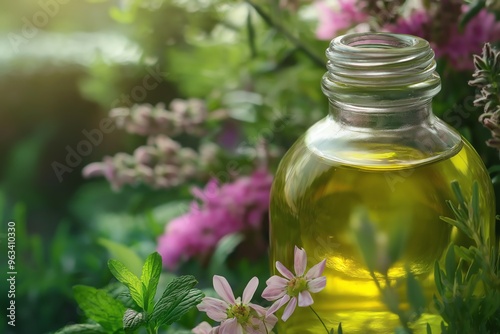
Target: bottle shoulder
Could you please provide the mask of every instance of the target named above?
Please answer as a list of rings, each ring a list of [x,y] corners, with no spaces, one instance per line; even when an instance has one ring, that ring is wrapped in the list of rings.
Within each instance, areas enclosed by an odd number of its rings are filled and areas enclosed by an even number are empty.
[[[375,129],[349,126],[336,121],[328,116],[310,127],[297,144],[302,145],[309,151],[326,162],[368,169],[395,169],[412,168],[416,166],[430,163],[448,158],[457,154],[463,148],[463,140],[459,133],[444,122],[433,116],[421,124],[391,129]]]

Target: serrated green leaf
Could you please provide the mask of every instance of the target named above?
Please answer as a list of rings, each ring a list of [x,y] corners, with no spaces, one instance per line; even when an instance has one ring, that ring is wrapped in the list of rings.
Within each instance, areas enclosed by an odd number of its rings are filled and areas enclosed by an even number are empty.
[[[203,293],[199,290],[193,288],[197,283],[196,279],[193,276],[187,275],[176,278],[169,283],[165,289],[161,297],[155,305],[151,316],[150,321],[157,324],[159,326],[166,324],[170,321],[174,322],[190,309],[192,307],[201,301],[203,297]]]
[[[126,285],[130,292],[132,299],[136,302],[139,307],[144,308],[143,293],[143,289],[142,284],[138,277],[131,272],[119,261],[112,259],[108,261],[108,266],[111,272],[116,279]]]
[[[65,327],[58,330],[55,334],[107,334],[107,331],[98,324],[76,324],[72,325],[66,326]]]
[[[157,322],[158,326],[166,325],[170,325],[178,320],[192,308],[199,304],[202,300],[204,296],[203,292],[198,289],[191,289],[184,295],[173,302],[167,307],[165,307],[163,311],[159,313]]]
[[[142,326],[142,325],[146,324],[146,314],[143,312],[138,312],[134,310],[130,309],[127,309],[124,314],[123,317],[123,329],[124,329],[126,333],[131,333]]]
[[[426,302],[424,292],[422,287],[411,271],[407,269],[407,297],[411,307],[417,314],[419,316],[422,314],[426,306]]]
[[[120,302],[127,308],[139,310],[139,307],[132,298],[129,290],[125,285],[120,282],[114,282],[109,284],[104,288],[108,293],[112,297]]]
[[[126,308],[118,301],[112,298],[106,291],[93,288],[89,286],[78,285],[73,288],[75,300],[88,318],[91,319],[99,324],[107,331],[114,332],[122,328],[122,318]]]
[[[162,259],[159,253],[155,252],[148,256],[142,270],[141,279],[142,284],[145,288],[145,292],[143,298],[146,311],[150,311],[154,305],[154,298],[156,294],[158,284],[161,273],[162,265]]]
[[[98,243],[107,249],[110,253],[110,257],[119,261],[125,265],[129,270],[137,276],[141,275],[141,271],[143,266],[143,262],[141,258],[132,250],[126,246],[107,239],[102,238],[98,240]]]

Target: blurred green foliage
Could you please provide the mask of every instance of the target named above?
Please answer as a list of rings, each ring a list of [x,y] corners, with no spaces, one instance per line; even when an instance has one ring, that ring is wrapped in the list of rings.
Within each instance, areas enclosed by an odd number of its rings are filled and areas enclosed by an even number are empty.
[[[144,139],[114,130],[60,182],[50,165],[55,161],[65,163],[68,146],[74,148],[84,137],[82,130],[96,129],[115,103],[127,105],[121,97],[141,85],[150,68],[161,74],[163,80],[138,103],[170,102],[174,98],[198,97],[206,100],[211,109],[222,107],[230,111],[231,117],[241,123],[242,139],[239,149],[252,148],[264,136],[272,147],[285,149],[314,122],[327,114],[328,104],[320,89],[320,78],[326,70],[304,53],[304,47],[321,58],[328,42],[314,40],[313,34],[314,22],[280,9],[277,1],[259,2],[274,22],[308,44],[300,46],[287,39],[279,29],[271,27],[247,4],[237,1],[160,0],[72,1],[59,5],[58,11],[34,37],[19,45],[19,52],[15,52],[8,34],[21,35],[24,23],[43,9],[38,1],[4,1],[0,13],[0,35],[6,38],[0,44],[0,157],[0,215],[2,227],[0,245],[5,246],[5,222],[16,221],[17,235],[17,334],[50,332],[82,318],[74,301],[71,288],[76,284],[107,286],[112,277],[104,268],[108,257],[118,258],[134,270],[156,248],[156,239],[162,232],[167,221],[186,212],[191,198],[188,185],[161,191],[139,186],[114,193],[105,181],[83,181],[80,169],[89,163],[121,151],[130,152]],[[434,100],[434,110],[438,116],[457,128],[471,141],[493,173],[498,173],[498,153],[483,144],[489,133],[476,121],[479,113],[469,102],[475,91],[467,85],[471,73],[456,73],[440,62],[438,69],[442,78],[443,90]],[[206,263],[188,262],[178,272],[195,274],[202,287],[210,286],[212,273],[223,274],[235,287],[235,294],[241,295],[242,284],[255,275],[265,282],[269,269],[266,257],[257,261],[236,259],[239,250],[251,247],[236,234],[222,240],[212,259]],[[202,319],[196,312],[191,312],[179,322],[187,328]],[[5,307],[7,300],[2,293],[0,307]],[[1,281],[0,290],[6,292],[6,281]],[[220,168],[224,171],[228,161],[222,161]],[[164,276],[160,286],[170,279]]]

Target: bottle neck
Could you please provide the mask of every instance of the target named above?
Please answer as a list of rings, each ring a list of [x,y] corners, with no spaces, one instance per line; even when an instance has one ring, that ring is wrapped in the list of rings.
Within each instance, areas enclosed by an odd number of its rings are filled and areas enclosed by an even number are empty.
[[[435,70],[434,54],[427,41],[414,36],[382,33],[360,33],[337,37],[331,42],[326,54],[328,59],[327,66],[328,72],[323,76],[322,89],[324,93],[330,100],[333,114],[346,120],[352,120],[364,113],[373,115],[362,117],[366,120],[385,119],[391,115],[401,120],[407,117],[411,119],[425,119],[430,112],[430,101],[440,90],[440,79]],[[346,115],[347,111],[353,112],[354,116]],[[411,115],[412,111],[419,115]],[[397,113],[402,113],[398,118]]]
[[[428,99],[420,102],[394,108],[382,107],[384,108],[368,107],[363,107],[342,102],[330,99],[330,104],[329,113],[331,118],[338,123],[344,126],[359,128],[367,128],[373,130],[382,130],[401,129],[409,127],[427,124],[432,121],[433,116],[431,104],[432,100]]]

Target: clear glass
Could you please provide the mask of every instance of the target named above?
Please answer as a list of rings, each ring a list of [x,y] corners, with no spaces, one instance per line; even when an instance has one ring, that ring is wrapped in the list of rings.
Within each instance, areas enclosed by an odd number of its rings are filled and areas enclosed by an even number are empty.
[[[404,265],[408,265],[424,287],[429,309],[414,326],[415,333],[424,333],[427,321],[438,332],[441,319],[432,308],[432,296],[434,292],[433,265],[450,243],[468,244],[467,238],[438,217],[452,215],[445,201],[455,199],[450,184],[454,179],[459,182],[466,196],[470,195],[474,180],[479,182],[481,215],[489,226],[490,235],[494,237],[494,194],[489,176],[482,161],[470,144],[452,128],[433,115],[430,100],[440,91],[440,77],[435,71],[434,54],[426,41],[413,36],[378,33],[344,35],[334,39],[326,53],[329,60],[322,82],[323,91],[330,101],[329,115],[314,125],[294,144],[281,161],[272,188],[270,210],[270,252],[273,269],[276,260],[293,269],[293,249],[295,245],[306,249],[310,266],[326,258],[327,287],[313,297],[315,309],[330,328],[336,328],[341,321],[345,333],[393,333],[398,324],[398,318],[387,310],[353,240],[350,221],[355,210],[362,206],[379,231],[391,235],[403,225],[411,232],[402,257],[389,272],[390,280],[397,280],[405,275]],[[324,329],[310,309],[300,307],[287,322],[278,324],[280,330],[288,334],[322,333]],[[401,284],[401,305],[407,306],[405,287]]]

